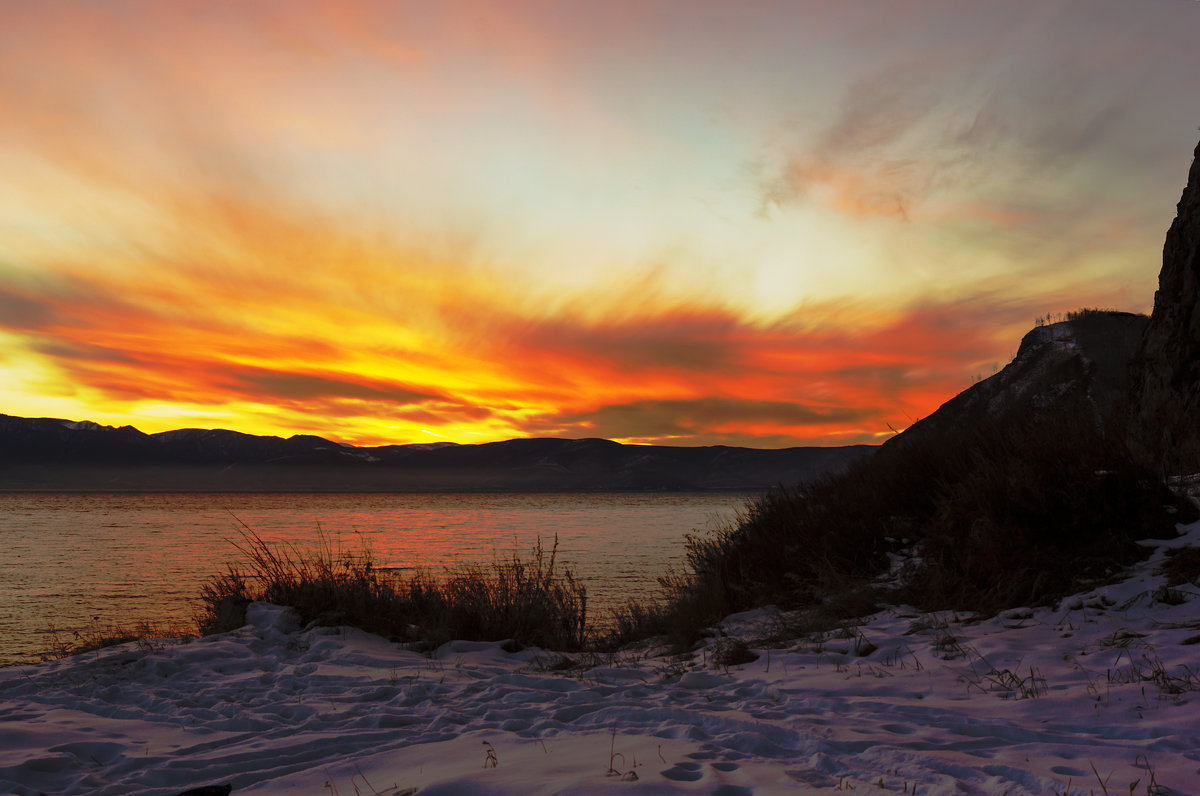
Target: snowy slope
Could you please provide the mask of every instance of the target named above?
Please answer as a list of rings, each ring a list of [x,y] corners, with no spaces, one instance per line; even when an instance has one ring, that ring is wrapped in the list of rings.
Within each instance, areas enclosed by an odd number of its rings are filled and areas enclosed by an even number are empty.
[[[55,662],[0,670],[0,793],[172,794],[201,785],[231,783],[234,793],[435,794],[460,793],[812,793],[854,789],[855,794],[1090,794],[1165,793],[1200,793],[1200,596],[1191,586],[1166,594],[1155,568],[1169,547],[1200,544],[1199,522],[1183,538],[1167,542],[1126,581],[1066,600],[1057,609],[1017,610],[978,624],[896,608],[881,612],[855,631],[763,650],[753,663],[725,668],[710,662],[713,644],[687,661],[649,650],[592,660],[590,666],[556,671],[563,658],[535,649],[507,653],[500,644],[452,642],[429,658],[353,629],[297,629],[288,611],[260,603],[251,606],[249,625],[233,633],[154,648],[130,644]],[[748,638],[772,621],[767,611],[726,620],[725,632]]]

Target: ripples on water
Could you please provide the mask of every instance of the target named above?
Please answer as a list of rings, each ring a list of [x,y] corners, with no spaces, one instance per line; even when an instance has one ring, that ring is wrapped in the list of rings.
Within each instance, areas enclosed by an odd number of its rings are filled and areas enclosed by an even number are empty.
[[[239,556],[232,543],[242,522],[268,541],[313,545],[321,533],[346,547],[370,546],[381,568],[440,567],[457,562],[485,562],[517,552],[525,554],[541,539],[548,547],[557,535],[559,560],[574,567],[588,587],[592,616],[631,597],[645,597],[656,590],[658,576],[684,563],[684,534],[713,529],[731,520],[747,496],[723,493],[412,494],[17,494],[0,495],[0,663],[26,660],[50,644],[52,627],[65,639],[96,622],[191,621],[194,602],[202,582]]]

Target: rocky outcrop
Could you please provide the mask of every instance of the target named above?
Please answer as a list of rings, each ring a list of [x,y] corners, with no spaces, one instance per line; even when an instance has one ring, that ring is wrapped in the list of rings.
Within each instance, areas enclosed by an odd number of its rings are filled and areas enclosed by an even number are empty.
[[[1167,233],[1152,316],[1130,369],[1130,379],[1127,436],[1130,448],[1148,463],[1167,472],[1200,469],[1200,148],[1198,144],[1186,186],[1177,207],[1177,215]]]
[[[1026,334],[1013,361],[992,377],[978,383],[943,404],[937,411],[908,428],[905,432],[887,443],[886,448],[931,435],[955,434],[995,423],[1006,423],[1034,418],[1052,419],[1065,413],[1090,415],[1100,425],[1112,415],[1126,394],[1129,362],[1136,352],[1149,319],[1129,313],[1089,311],[1074,319],[1035,328]]]
[[[1200,149],[1197,145],[1187,184],[1164,243],[1163,262],[1151,317],[1119,313],[1087,313],[1076,319],[1035,329],[1026,335],[1014,360],[994,376],[966,390],[886,444],[885,450],[937,434],[954,434],[989,423],[1072,417],[1091,412],[1100,423],[1124,430],[1128,447],[1144,464],[1167,474],[1200,471]]]

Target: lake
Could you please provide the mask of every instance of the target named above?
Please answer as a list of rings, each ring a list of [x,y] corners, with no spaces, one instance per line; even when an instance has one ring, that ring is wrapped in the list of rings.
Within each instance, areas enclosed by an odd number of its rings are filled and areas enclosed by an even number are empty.
[[[548,550],[557,535],[559,561],[572,566],[588,587],[591,621],[601,620],[607,608],[656,592],[658,576],[685,563],[684,535],[710,531],[731,521],[749,495],[714,492],[692,493],[631,493],[465,494],[188,494],[0,493],[0,664],[36,660],[38,652],[91,626],[152,621],[191,623],[201,583],[242,557],[235,547],[242,523],[266,540],[304,547],[316,544],[321,535],[350,550],[370,546],[380,567],[442,567],[528,553],[540,539]]]

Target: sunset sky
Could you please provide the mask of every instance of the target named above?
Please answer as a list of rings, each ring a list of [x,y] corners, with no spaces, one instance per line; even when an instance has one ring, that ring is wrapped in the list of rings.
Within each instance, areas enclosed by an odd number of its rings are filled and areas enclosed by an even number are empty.
[[[0,412],[134,425],[145,431],[217,426],[261,434],[312,433],[355,444],[489,441],[528,436],[597,437],[658,444],[779,446],[879,442],[1008,361],[1037,316],[1091,306],[1150,311],[1167,230],[1200,132],[1200,4],[1191,0],[920,2],[655,2],[224,2],[0,1]]]

